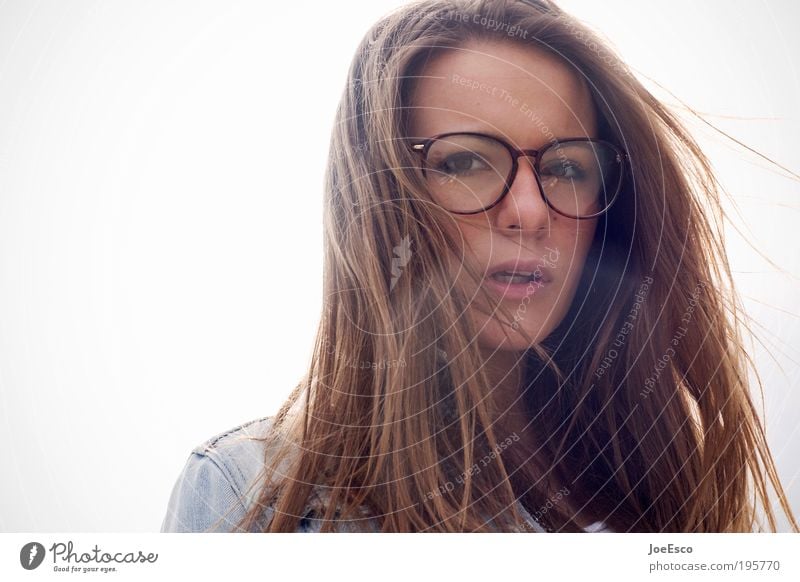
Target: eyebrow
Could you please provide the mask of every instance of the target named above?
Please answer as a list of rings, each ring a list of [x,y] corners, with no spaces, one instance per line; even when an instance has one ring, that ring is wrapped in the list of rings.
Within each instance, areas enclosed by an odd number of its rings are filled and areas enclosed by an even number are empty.
[[[439,131],[427,136],[413,136],[405,138],[408,140],[414,140],[418,142],[423,142],[431,139],[436,136],[445,134],[462,133],[474,133],[483,135],[497,139],[508,143],[511,145],[515,145],[514,141],[508,136],[499,133],[493,130],[485,130],[478,128],[465,129],[460,128],[456,129],[448,129],[444,131]],[[583,135],[568,133],[560,135],[552,133],[552,139],[545,136],[546,140],[543,144],[533,149],[540,149],[546,145],[573,138],[584,137],[591,138],[591,135]]]

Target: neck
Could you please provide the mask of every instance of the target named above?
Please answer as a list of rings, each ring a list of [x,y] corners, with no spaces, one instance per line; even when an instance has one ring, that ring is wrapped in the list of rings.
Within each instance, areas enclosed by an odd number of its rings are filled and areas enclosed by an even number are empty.
[[[488,395],[491,406],[495,413],[495,431],[498,438],[502,439],[516,431],[519,436],[523,436],[519,431],[528,431],[524,428],[529,420],[522,395],[522,383],[524,376],[525,359],[524,352],[518,351],[495,351],[487,350],[484,352],[485,368],[490,380]]]
[[[525,356],[523,352],[509,351],[498,351],[494,353],[487,349],[484,354],[486,368],[490,381],[489,394],[491,406],[495,411],[493,430],[499,442],[509,436],[518,435],[520,440],[513,447],[521,447],[520,453],[523,458],[528,458],[528,454],[535,450],[537,445],[530,423],[531,417],[526,407],[522,393],[522,382],[524,378]],[[560,503],[564,505],[566,511],[573,512],[573,518],[579,527],[584,528],[595,521],[585,513],[579,514],[569,508],[572,502],[572,498],[561,499]],[[550,492],[553,499],[562,483],[556,482],[554,475],[545,480],[544,489]],[[512,472],[516,471],[513,457],[506,459],[505,454],[502,459],[507,464],[506,468]],[[530,458],[528,462],[536,462]]]

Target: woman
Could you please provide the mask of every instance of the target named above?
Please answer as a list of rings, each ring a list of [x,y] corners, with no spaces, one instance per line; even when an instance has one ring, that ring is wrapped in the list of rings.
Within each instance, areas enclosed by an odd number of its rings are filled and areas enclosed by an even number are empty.
[[[783,493],[747,384],[748,356],[741,344],[742,321],[720,235],[721,212],[715,180],[705,157],[678,122],[589,31],[548,1],[422,0],[377,22],[358,48],[337,114],[326,180],[324,295],[326,299],[309,372],[276,416],[259,419],[210,439],[193,451],[173,491],[162,531],[536,531],[739,532],[777,529],[770,487],[795,530],[797,525]]]

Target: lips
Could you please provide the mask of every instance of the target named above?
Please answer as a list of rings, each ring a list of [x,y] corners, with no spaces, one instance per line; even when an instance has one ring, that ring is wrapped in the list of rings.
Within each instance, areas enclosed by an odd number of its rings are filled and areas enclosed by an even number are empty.
[[[533,272],[497,272],[490,276],[494,279],[502,283],[523,284],[535,281],[541,281],[541,275],[535,271]]]
[[[545,283],[552,281],[549,271],[545,266],[546,262],[542,260],[529,259],[527,260],[514,260],[502,262],[491,266],[487,271],[486,278],[503,283],[522,284],[534,281]]]

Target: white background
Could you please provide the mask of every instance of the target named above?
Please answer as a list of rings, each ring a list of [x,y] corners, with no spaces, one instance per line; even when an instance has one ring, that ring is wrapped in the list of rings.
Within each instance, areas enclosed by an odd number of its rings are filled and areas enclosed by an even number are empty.
[[[313,2],[0,1],[0,476],[0,531],[158,531],[172,486],[192,446],[243,421],[273,413],[304,372],[321,307],[321,185],[333,116],[353,52],[368,26],[401,1]],[[783,1],[643,2],[564,0],[562,6],[603,33],[638,72],[673,92],[658,94],[674,105],[681,100],[706,115],[707,120],[795,172],[800,172],[798,3]],[[763,326],[755,353],[764,382],[769,440],[795,511],[800,511],[798,397],[800,314],[798,299],[800,209],[798,181],[696,122],[694,126],[742,214],[734,222],[773,264],[757,254],[730,228],[729,253],[747,309]]]

